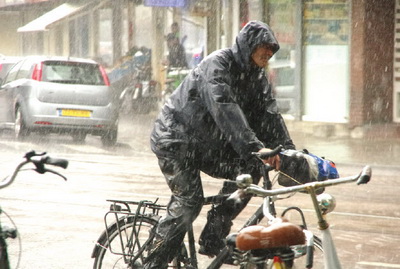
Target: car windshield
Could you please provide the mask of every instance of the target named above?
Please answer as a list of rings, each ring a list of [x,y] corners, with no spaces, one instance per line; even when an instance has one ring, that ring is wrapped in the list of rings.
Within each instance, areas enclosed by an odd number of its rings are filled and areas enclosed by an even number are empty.
[[[51,61],[43,62],[42,71],[42,81],[52,82],[59,83],[76,84],[97,85],[105,85],[105,82],[103,78],[102,74],[97,64],[70,62]]]

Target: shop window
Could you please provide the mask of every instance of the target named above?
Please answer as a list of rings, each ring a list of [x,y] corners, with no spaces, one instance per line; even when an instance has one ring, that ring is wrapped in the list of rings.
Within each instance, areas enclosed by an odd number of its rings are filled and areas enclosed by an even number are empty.
[[[347,122],[349,115],[349,48],[348,44],[349,36],[349,1],[343,0],[305,0],[303,8],[303,64],[304,68],[303,72],[303,120],[327,122]]]
[[[349,17],[347,4],[347,0],[332,0],[328,1],[318,0],[306,0],[304,7],[304,39],[305,44],[324,45],[339,45],[346,44],[348,41]]]

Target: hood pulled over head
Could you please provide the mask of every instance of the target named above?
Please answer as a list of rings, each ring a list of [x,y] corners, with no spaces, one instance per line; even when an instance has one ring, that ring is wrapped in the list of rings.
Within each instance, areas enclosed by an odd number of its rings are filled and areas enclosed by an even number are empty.
[[[259,21],[250,21],[244,26],[237,36],[236,41],[232,48],[234,55],[235,59],[242,69],[245,70],[250,68],[250,61],[251,55],[253,51],[257,46],[262,44],[266,44],[271,47],[274,54],[279,50],[279,43],[275,37],[273,32],[267,24]]]

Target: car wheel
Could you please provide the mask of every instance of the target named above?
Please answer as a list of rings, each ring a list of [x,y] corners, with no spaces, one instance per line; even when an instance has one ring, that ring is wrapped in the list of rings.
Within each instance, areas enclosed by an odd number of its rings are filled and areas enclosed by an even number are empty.
[[[76,133],[72,133],[71,135],[74,142],[84,143],[83,142],[85,141],[87,134],[83,132],[78,132]]]
[[[17,108],[15,115],[15,122],[14,126],[15,136],[17,139],[22,139],[29,135],[29,129],[26,127],[25,122],[23,115],[23,114],[20,108]]]
[[[101,136],[101,139],[103,146],[114,146],[116,144],[117,140],[118,133],[118,129],[111,129],[113,130],[108,130],[106,133]]]

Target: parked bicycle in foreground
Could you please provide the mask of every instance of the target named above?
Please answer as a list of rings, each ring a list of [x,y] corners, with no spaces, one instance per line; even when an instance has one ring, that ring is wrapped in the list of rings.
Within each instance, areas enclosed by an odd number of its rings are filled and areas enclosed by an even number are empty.
[[[212,269],[220,268],[228,260],[243,269],[256,268],[280,268],[284,269],[297,268],[313,268],[340,269],[341,267],[325,216],[334,209],[335,201],[333,197],[325,193],[317,195],[322,188],[356,181],[358,185],[368,183],[371,176],[371,169],[368,165],[357,175],[308,183],[294,186],[272,189],[272,182],[269,177],[269,172],[274,169],[266,165],[263,177],[263,186],[253,185],[251,175],[239,175],[236,180],[238,191],[228,197],[224,194],[204,198],[204,204],[212,204],[228,202],[233,203],[237,202],[241,192],[264,198],[262,204],[237,233],[230,234],[226,240],[226,246],[211,262],[207,268]],[[132,201],[108,200],[111,204],[110,209],[104,216],[106,228],[97,241],[92,254],[95,269],[124,268],[142,268],[155,239],[155,230],[161,216],[160,212],[166,209],[166,205],[161,205],[154,201]],[[322,240],[307,229],[307,224],[302,209],[295,206],[289,207],[282,212],[281,216],[277,217],[275,206],[277,200],[289,198],[297,192],[307,193],[311,198],[318,221],[318,226],[322,233]],[[187,244],[183,244],[179,252],[171,262],[168,268],[200,268],[197,260],[193,226],[188,228],[187,239]],[[302,220],[300,225],[287,222],[284,218],[288,211],[298,212]],[[279,153],[282,148],[277,148],[271,152],[258,154],[259,158],[266,159]],[[263,226],[259,224],[265,216],[268,220],[268,226]]]
[[[46,152],[38,153],[34,151],[30,151],[25,154],[22,162],[17,165],[12,175],[5,177],[0,183],[0,189],[7,187],[12,184],[20,171],[27,170],[31,170],[35,171],[40,174],[48,172],[55,174],[61,177],[65,180],[67,179],[64,176],[57,172],[53,170],[47,168],[46,165],[51,165],[64,168],[65,169],[68,165],[68,161],[64,159],[53,158],[47,155],[46,156]],[[13,239],[17,238],[18,234],[17,229],[4,226],[3,227],[0,222],[0,269],[11,269],[9,256],[8,250],[7,239]],[[31,163],[35,166],[32,168],[21,169],[26,165],[30,163]],[[0,208],[0,214],[5,214],[5,212]],[[16,268],[18,268],[19,258],[18,256],[18,261],[16,261]]]

